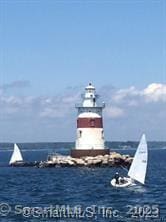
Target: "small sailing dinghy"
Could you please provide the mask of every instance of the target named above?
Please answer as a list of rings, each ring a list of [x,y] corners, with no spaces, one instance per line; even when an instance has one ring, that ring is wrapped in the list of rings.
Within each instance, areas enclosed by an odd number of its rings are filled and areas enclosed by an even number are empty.
[[[25,162],[23,162],[23,158],[20,150],[18,146],[16,145],[18,144],[14,144],[14,150],[10,160],[9,165],[13,166],[17,165],[21,165]]]
[[[128,176],[130,177],[122,177],[124,178],[119,177],[118,181],[120,182],[118,183],[116,183],[116,179],[115,178],[111,180],[111,185],[115,187],[126,187],[130,186],[135,185],[135,181],[137,181],[141,183],[142,184],[146,183],[145,182],[146,173],[147,169],[148,151],[147,143],[145,134],[143,134],[141,138],[140,142],[137,149],[133,160],[128,172]]]

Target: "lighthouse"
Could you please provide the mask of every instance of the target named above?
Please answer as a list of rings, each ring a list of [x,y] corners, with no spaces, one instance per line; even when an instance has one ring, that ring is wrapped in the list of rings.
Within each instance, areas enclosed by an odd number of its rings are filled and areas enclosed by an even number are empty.
[[[109,154],[109,149],[105,149],[104,133],[102,112],[105,107],[104,103],[99,104],[97,101],[99,97],[96,93],[95,87],[90,83],[89,84],[85,89],[85,93],[82,96],[82,102],[81,104],[77,104],[76,107],[78,111],[77,124],[77,133],[76,137],[75,148],[71,150],[71,156],[77,158],[84,156],[93,156]]]

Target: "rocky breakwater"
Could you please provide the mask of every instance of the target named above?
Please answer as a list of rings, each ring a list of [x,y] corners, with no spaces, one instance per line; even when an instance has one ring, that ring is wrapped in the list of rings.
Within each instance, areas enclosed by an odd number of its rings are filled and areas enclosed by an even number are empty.
[[[114,152],[112,152],[108,155],[103,155],[105,156],[99,155],[94,157],[88,156],[83,157],[79,158],[73,158],[70,156],[54,155],[50,157],[49,158],[47,161],[43,161],[39,163],[39,166],[40,168],[45,167],[54,167],[59,166],[66,167],[81,166],[79,167],[85,166],[89,167],[102,166],[111,166],[109,167],[118,166],[122,166],[129,167],[131,163],[133,158],[128,155],[122,155],[118,153]]]

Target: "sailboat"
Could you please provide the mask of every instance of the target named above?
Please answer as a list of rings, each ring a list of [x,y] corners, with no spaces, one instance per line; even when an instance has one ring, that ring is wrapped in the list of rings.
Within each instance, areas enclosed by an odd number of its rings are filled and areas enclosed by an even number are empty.
[[[137,149],[133,160],[128,172],[128,177],[119,177],[118,181],[120,182],[118,183],[116,183],[116,179],[115,178],[111,180],[111,185],[115,187],[126,187],[130,186],[135,185],[135,181],[137,181],[141,183],[142,184],[146,183],[145,182],[146,173],[147,169],[148,151],[147,143],[145,134],[143,134],[141,138],[140,142]]]
[[[23,162],[23,158],[20,150],[18,146],[16,145],[18,144],[14,144],[14,151],[13,152],[10,160],[9,165],[22,164]]]

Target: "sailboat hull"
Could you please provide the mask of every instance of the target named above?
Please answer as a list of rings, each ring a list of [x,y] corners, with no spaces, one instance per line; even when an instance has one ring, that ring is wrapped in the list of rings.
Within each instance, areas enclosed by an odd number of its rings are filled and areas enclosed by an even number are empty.
[[[118,184],[117,184],[115,179],[112,179],[110,183],[111,183],[112,186],[121,188],[122,187],[127,187],[135,185],[133,182],[134,181],[130,178],[126,177],[121,178],[120,176],[119,181],[121,181],[123,178],[123,182],[118,182],[120,183]]]
[[[23,166],[25,163],[22,161],[15,161],[15,162],[8,164],[11,166]]]

